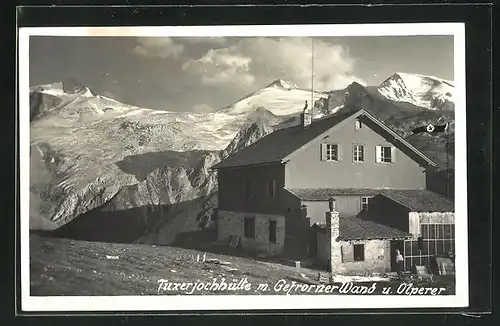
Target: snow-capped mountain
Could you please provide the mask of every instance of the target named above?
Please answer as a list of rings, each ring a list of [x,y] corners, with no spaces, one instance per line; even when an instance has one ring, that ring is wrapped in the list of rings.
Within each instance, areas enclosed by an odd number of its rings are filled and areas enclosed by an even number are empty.
[[[232,115],[243,114],[247,114],[256,110],[257,108],[262,107],[271,112],[277,116],[282,116],[295,114],[303,110],[306,100],[310,106],[320,99],[329,97],[327,93],[319,92],[313,92],[301,89],[298,86],[291,82],[278,79],[270,84],[266,87],[251,94],[231,105],[217,111]]]
[[[400,73],[396,73],[387,79],[377,87],[378,92],[390,100],[409,103],[429,109],[447,110],[454,109],[453,95],[454,93],[454,82],[446,80],[441,78],[416,74]]]

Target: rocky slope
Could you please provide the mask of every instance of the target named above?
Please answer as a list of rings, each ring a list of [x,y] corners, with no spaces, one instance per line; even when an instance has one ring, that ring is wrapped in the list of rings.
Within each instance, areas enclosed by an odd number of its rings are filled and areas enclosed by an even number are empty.
[[[213,192],[215,180],[207,170],[222,156],[236,149],[247,140],[233,141],[236,135],[254,123],[272,125],[281,122],[286,115],[276,116],[265,108],[271,103],[264,101],[252,101],[260,105],[252,111],[241,114],[214,112],[200,114],[157,111],[130,106],[96,94],[86,87],[70,87],[61,82],[32,88],[30,93],[31,101],[30,144],[31,148],[30,213],[30,229],[55,229],[67,224],[77,217],[82,221],[86,215],[99,216],[102,212],[122,211],[151,206],[159,207],[172,205],[209,195]],[[69,226],[59,231],[75,233],[77,228]],[[161,210],[154,210],[156,215],[161,214]],[[242,135],[251,140],[252,136]],[[83,222],[75,222],[76,226]]]

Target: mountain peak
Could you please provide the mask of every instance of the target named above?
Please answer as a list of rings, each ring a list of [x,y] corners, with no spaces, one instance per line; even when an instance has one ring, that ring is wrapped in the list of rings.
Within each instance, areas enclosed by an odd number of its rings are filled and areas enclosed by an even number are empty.
[[[377,87],[379,93],[391,100],[401,102],[406,102],[429,109],[449,109],[454,107],[453,99],[454,87],[454,83],[450,81],[434,76],[417,74],[413,73],[396,72]]]
[[[70,78],[65,80],[51,83],[32,86],[30,88],[30,92],[41,92],[57,96],[77,94],[80,94],[86,97],[96,96],[97,94],[90,89],[89,87],[73,78]]]
[[[64,92],[70,94],[81,93],[90,92],[91,95],[96,95],[88,87],[74,78],[69,78],[63,81],[62,82],[62,87]]]
[[[266,87],[266,88],[273,87],[287,89],[299,89],[299,87],[295,84],[291,82],[281,79],[277,79],[267,86]]]

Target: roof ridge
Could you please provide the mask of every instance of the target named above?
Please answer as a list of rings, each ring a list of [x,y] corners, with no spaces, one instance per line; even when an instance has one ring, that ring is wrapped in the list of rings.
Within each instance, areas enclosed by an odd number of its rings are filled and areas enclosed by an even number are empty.
[[[416,148],[382,121],[372,114],[363,108],[359,108],[352,110],[340,111],[325,118],[313,121],[308,127],[304,127],[300,124],[287,127],[275,130],[246,147],[229,156],[212,167],[213,169],[237,167],[257,165],[273,163],[281,163],[285,160],[289,159],[298,152],[307,147],[307,145],[323,136],[333,128],[351,119],[362,116],[373,122],[377,127],[373,131],[379,134],[398,147],[403,147],[402,151],[407,151],[412,152],[415,156],[411,158],[421,165],[428,166],[434,166],[437,164],[420,150]]]

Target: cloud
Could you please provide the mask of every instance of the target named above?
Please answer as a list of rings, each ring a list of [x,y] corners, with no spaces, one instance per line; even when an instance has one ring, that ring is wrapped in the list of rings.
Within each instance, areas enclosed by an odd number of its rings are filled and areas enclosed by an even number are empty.
[[[192,36],[194,37],[175,37],[175,42],[194,44],[204,44],[221,45],[225,44],[227,42],[227,38],[223,37],[218,37],[212,36],[214,37],[198,37]]]
[[[175,42],[169,37],[142,37],[137,39],[138,45],[135,46],[133,50],[135,54],[151,57],[167,58],[170,57],[175,58],[184,52],[184,45]]]
[[[206,112],[210,112],[214,110],[210,105],[204,104],[195,104],[193,107],[192,111],[195,112],[202,113]]]
[[[293,38],[254,38],[243,41],[240,45],[242,52],[246,53],[254,59],[255,69],[261,69],[265,67],[275,73],[280,72],[287,78],[304,88],[311,88],[312,62],[312,42],[310,38]],[[354,60],[351,58],[347,48],[342,46],[315,39],[314,42],[314,88],[320,90],[329,90],[343,88],[352,81],[361,79],[352,74],[354,66]]]
[[[211,49],[198,59],[190,61],[183,65],[183,69],[192,71],[200,75],[201,82],[206,85],[236,84],[242,87],[255,86],[261,86],[276,78],[288,79],[303,88],[311,88],[312,60],[312,38],[285,37],[279,38],[262,37],[258,38],[240,38],[232,45],[225,48]],[[355,81],[366,84],[361,78],[353,75],[354,61],[346,47],[315,39],[314,44],[314,88],[318,90],[327,90],[340,89]]]
[[[228,83],[232,83],[244,87],[251,86],[255,78],[250,72],[250,65],[252,58],[238,53],[237,49],[233,47],[228,48],[211,49],[199,59],[186,62],[182,67],[184,69],[195,73],[201,76],[201,83],[205,85],[218,86]]]

